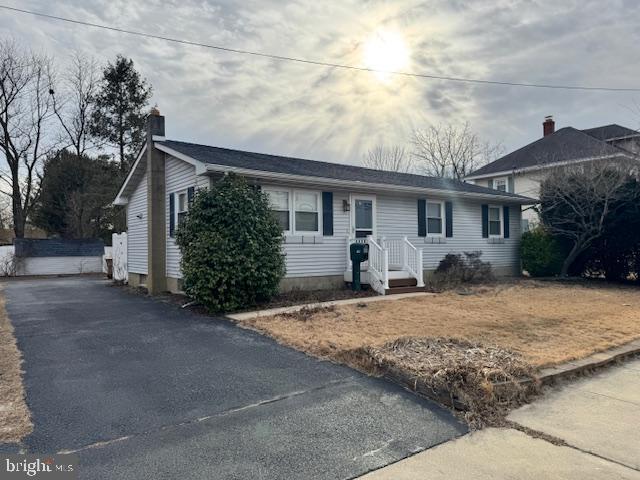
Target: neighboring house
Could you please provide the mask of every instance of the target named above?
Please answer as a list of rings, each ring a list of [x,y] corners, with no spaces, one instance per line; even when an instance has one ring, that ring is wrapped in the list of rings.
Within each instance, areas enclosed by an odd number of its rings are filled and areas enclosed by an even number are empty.
[[[609,160],[637,159],[640,152],[640,132],[616,124],[583,130],[567,127],[555,131],[555,123],[551,117],[546,117],[543,126],[543,137],[482,167],[464,178],[472,183],[501,191],[518,194],[539,199],[540,184],[551,169],[581,162]],[[538,214],[532,209],[525,209],[523,213],[523,228],[527,229],[529,225],[538,223]]]
[[[145,285],[151,293],[181,290],[180,252],[175,242],[175,233],[182,217],[187,214],[191,199],[198,188],[205,188],[226,172],[238,173],[268,194],[284,232],[284,253],[286,257],[286,276],[281,285],[281,289],[315,289],[339,286],[352,279],[347,251],[352,242],[369,242],[370,258],[362,279],[382,294],[392,287],[422,285],[424,271],[432,271],[446,254],[482,250],[484,260],[491,262],[498,274],[520,274],[519,251],[521,205],[532,202],[528,198],[452,180],[372,170],[360,167],[241,151],[169,140],[164,137],[164,118],[155,112],[148,119],[147,142],[113,203],[126,206],[128,227],[127,249],[128,277],[130,285]]]
[[[16,239],[14,241],[15,275],[64,275],[90,273],[103,273],[103,256],[105,252],[103,240],[87,239],[77,240],[55,239]]]

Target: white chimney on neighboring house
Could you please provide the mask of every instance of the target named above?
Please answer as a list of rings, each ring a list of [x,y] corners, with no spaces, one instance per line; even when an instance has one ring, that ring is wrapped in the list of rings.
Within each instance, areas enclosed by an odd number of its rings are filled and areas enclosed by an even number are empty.
[[[543,124],[543,136],[552,135],[555,131],[555,123],[553,119],[553,116],[546,116],[544,121]]]

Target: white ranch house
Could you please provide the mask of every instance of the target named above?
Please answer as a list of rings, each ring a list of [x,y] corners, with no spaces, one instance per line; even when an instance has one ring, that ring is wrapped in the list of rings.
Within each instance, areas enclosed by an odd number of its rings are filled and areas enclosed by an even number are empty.
[[[188,212],[190,200],[197,189],[205,188],[226,172],[239,173],[268,194],[284,232],[284,253],[286,257],[286,275],[281,284],[281,290],[329,288],[352,280],[348,249],[352,242],[367,242],[369,246],[369,261],[363,265],[362,280],[383,295],[407,287],[424,286],[424,276],[435,269],[445,254],[480,250],[499,275],[516,275],[521,272],[518,248],[521,231],[521,206],[532,202],[530,198],[452,180],[372,170],[360,167],[254,153],[169,140],[164,136],[164,117],[151,114],[148,123],[147,142],[115,200],[115,204],[126,205],[128,230],[127,251],[129,284],[144,285],[153,293],[167,290],[176,292],[181,290],[180,253],[173,236],[180,217]]]

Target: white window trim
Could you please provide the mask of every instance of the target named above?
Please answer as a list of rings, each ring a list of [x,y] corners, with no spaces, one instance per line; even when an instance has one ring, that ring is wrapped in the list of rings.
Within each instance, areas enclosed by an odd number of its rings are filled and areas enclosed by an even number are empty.
[[[270,186],[262,186],[262,191],[266,193],[270,191],[279,192],[287,192],[289,197],[289,230],[283,231],[285,236],[312,236],[319,237],[323,236],[323,209],[322,192],[308,189],[294,189],[269,185]],[[315,194],[317,199],[318,227],[318,231],[297,231],[295,223],[295,218],[296,206],[295,201],[296,193],[310,193]]]
[[[507,193],[511,193],[513,192],[509,192],[509,181],[508,177],[495,177],[493,181],[493,188],[498,191],[497,185],[498,181],[504,181],[505,185],[505,190],[503,190]]]
[[[372,234],[371,234],[374,239],[377,239],[377,199],[376,195],[368,195],[350,194],[349,198],[350,208],[350,228],[351,234],[355,239],[356,233],[356,228],[355,224],[356,216],[356,200],[370,200],[372,203]]]
[[[189,211],[188,189],[183,189],[178,191],[174,192],[175,199],[174,208],[174,223],[176,230],[179,226],[179,213],[185,213]],[[186,200],[186,210],[180,211],[179,207],[180,203],[180,195],[184,193]]]
[[[426,199],[425,204],[425,214],[426,232],[426,236],[429,237],[440,238],[445,236],[446,224],[446,217],[445,202],[440,200],[432,200]],[[428,205],[429,203],[434,204],[440,204],[441,220],[441,233],[429,233],[429,224]]]
[[[292,190],[287,188],[282,188],[271,186],[262,186],[261,190],[265,193],[272,192],[287,192],[288,196],[288,208],[289,226],[289,230],[283,230],[284,235],[291,235],[293,227],[292,218],[292,213],[293,201]]]
[[[488,222],[487,227],[489,238],[504,238],[504,225],[503,210],[502,206],[494,205],[488,205]],[[490,211],[492,208],[496,208],[499,212],[500,230],[500,234],[491,234],[491,230],[490,225],[491,222]]]

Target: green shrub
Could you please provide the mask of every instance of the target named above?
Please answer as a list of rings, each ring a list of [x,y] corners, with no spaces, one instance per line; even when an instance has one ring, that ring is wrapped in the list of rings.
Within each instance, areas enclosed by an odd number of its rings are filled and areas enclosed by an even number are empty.
[[[541,227],[537,227],[527,232],[523,233],[520,246],[520,252],[523,269],[529,273],[532,277],[537,277],[554,276],[560,273],[565,256],[562,251],[560,243]]]
[[[181,266],[183,275],[183,287],[186,293],[212,312],[230,311],[248,307],[267,300],[277,293],[279,283],[285,272],[285,264],[281,249],[282,231],[270,208],[267,196],[246,183],[244,179],[235,175],[226,175],[208,191],[199,191],[195,196],[194,201],[184,222],[177,230],[176,241],[182,252]]]

